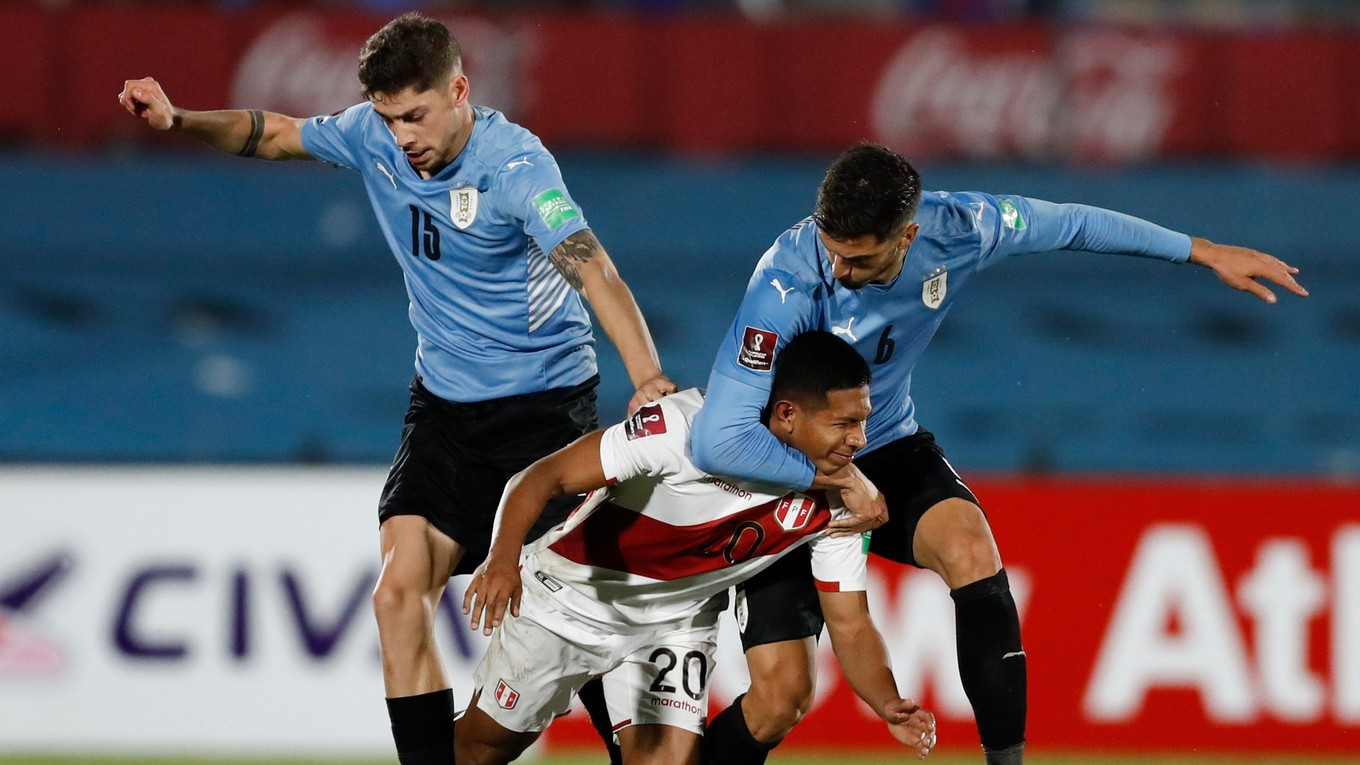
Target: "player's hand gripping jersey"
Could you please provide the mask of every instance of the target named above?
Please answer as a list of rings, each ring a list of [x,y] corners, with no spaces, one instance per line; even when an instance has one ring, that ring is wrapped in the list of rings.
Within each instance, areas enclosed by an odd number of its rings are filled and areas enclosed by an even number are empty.
[[[704,403],[700,391],[691,388],[639,409],[629,420],[607,429],[601,442],[601,462],[611,487],[593,492],[565,523],[525,550],[521,576],[525,588],[551,600],[557,607],[586,620],[622,630],[643,628],[690,617],[705,603],[716,612],[725,608],[725,590],[772,564],[778,556],[810,541],[814,575],[820,588],[836,591],[864,591],[866,583],[865,545],[860,535],[832,539],[824,530],[831,519],[849,511],[829,509],[822,493],[790,491],[761,483],[734,481],[703,473],[688,459],[686,446],[692,418]]]
[[[596,372],[590,320],[579,297],[546,256],[568,236],[588,227],[585,219],[565,188],[557,163],[536,137],[489,108],[475,106],[475,123],[469,141],[453,163],[428,180],[418,176],[372,106],[365,101],[337,115],[311,118],[302,127],[302,143],[311,156],[360,172],[388,245],[402,268],[410,301],[409,317],[419,336],[416,367],[427,389],[444,400],[460,402],[478,401],[580,384]]]
[[[1091,207],[972,192],[924,192],[915,219],[920,227],[899,275],[890,284],[868,284],[852,291],[837,282],[813,218],[805,219],[783,234],[760,259],[735,319],[718,353],[707,388],[707,403],[696,420],[691,446],[694,460],[704,468],[796,487],[810,487],[815,470],[802,455],[778,442],[759,421],[773,381],[772,360],[785,343],[800,332],[814,329],[832,332],[853,345],[871,365],[873,411],[867,423],[868,452],[918,430],[910,389],[912,369],[960,293],[980,270],[1008,256],[1062,250],[1134,255],[1184,263],[1190,252],[1189,237],[1124,214]]]

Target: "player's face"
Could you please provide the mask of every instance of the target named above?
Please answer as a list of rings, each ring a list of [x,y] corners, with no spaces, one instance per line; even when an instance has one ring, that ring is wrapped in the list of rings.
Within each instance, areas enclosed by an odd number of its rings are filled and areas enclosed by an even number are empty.
[[[879,284],[889,284],[900,272],[908,249],[919,227],[915,222],[906,226],[902,234],[882,241],[871,235],[845,240],[835,239],[819,230],[818,234],[832,266],[833,277],[843,286],[849,289],[858,289],[870,283]]]
[[[806,455],[818,470],[827,473],[835,472],[851,462],[855,454],[867,444],[865,425],[871,411],[869,386],[833,391],[827,395],[826,406],[814,412],[800,407],[788,423],[788,443]]]
[[[453,77],[448,85],[440,85],[428,90],[418,91],[412,86],[394,94],[378,93],[369,100],[412,166],[423,175],[433,175],[453,161],[466,143],[470,130],[469,111],[467,107],[468,84],[466,76],[459,74]]]

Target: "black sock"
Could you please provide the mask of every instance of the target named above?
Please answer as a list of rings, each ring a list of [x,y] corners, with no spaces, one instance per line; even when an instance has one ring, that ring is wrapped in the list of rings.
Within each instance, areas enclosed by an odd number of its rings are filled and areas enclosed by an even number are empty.
[[[984,750],[986,765],[1023,765],[1023,756],[1024,744],[1020,743],[1006,749],[1000,750]]]
[[[973,707],[982,746],[989,751],[1006,750],[1024,742],[1026,709],[1026,665],[1020,637],[1018,613],[1010,591],[1006,573],[1003,568],[997,574],[951,591],[955,606],[958,660],[962,685]]]
[[[399,761],[403,765],[453,765],[454,717],[454,702],[451,688],[413,696],[386,699]]]
[[[741,706],[745,693],[733,700],[730,706],[717,715],[707,726],[702,744],[704,751],[704,765],[761,765],[765,762],[769,752],[777,746],[779,742],[768,744],[756,740],[748,728]]]
[[[602,682],[598,677],[586,683],[578,692],[577,696],[589,714],[593,726],[605,744],[609,754],[611,765],[622,765],[622,759],[620,747],[615,743],[611,720],[609,716],[603,690]]]

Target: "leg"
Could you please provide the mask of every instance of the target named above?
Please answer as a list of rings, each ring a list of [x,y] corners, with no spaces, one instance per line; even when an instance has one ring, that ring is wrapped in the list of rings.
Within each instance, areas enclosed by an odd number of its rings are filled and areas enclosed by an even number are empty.
[[[691,615],[676,622],[657,625],[647,631],[625,639],[628,653],[601,677],[609,714],[625,765],[700,765],[708,707],[708,697],[718,633],[718,619],[727,599],[714,599]]]
[[[773,749],[810,710],[815,694],[815,638],[808,637],[798,640],[790,640],[756,646],[745,652],[752,685],[741,698],[740,709],[750,734],[755,740]]]
[[[805,715],[810,709],[815,694],[815,638],[807,637],[755,646],[745,652],[752,682],[750,688],[714,719],[705,735],[705,761],[711,765],[759,765]]]
[[[452,692],[435,644],[433,628],[435,612],[449,576],[462,551],[458,545],[418,515],[396,515],[384,521],[380,529],[383,566],[372,600],[377,620],[385,686],[395,742],[402,765],[432,765],[452,763],[453,712]]]
[[[602,681],[597,677],[585,683],[578,693],[578,698],[587,712],[593,727],[605,745],[608,753],[610,765],[622,765],[623,761],[620,746],[615,742],[605,697]]]
[[[982,744],[991,765],[1017,765],[1022,762],[1026,708],[1026,673],[1018,616],[992,532],[975,496],[960,480],[927,430],[880,447],[860,461],[861,470],[882,490],[890,510],[889,522],[872,533],[871,552],[890,560],[932,569],[949,585],[956,607],[956,630],[961,681],[974,709]]]
[[[429,393],[418,379],[411,384],[411,401],[401,439],[378,506],[382,568],[372,601],[378,626],[388,710],[399,759],[405,765],[451,765],[453,757],[453,696],[433,639],[434,614],[450,573],[465,551],[458,541],[477,540],[480,518],[493,512],[500,492],[452,448],[463,426],[448,404]]]
[[[541,732],[519,732],[510,730],[502,726],[478,706],[480,691],[475,693],[466,712],[457,722],[455,742],[455,761],[460,765],[501,765],[514,761],[540,736]]]
[[[981,739],[989,765],[1015,765],[1022,762],[1025,726],[1027,681],[1025,655],[1021,644],[1018,614],[992,533],[979,506],[961,498],[948,498],[932,506],[919,520],[913,542],[913,552],[917,563],[938,573],[951,589],[956,605],[956,629],[960,676],[975,713]]]
[[[750,689],[714,718],[705,733],[704,756],[709,765],[759,765],[810,709],[814,697],[816,636],[822,631],[823,621],[806,548],[799,548],[738,588],[737,615],[751,680]]]
[[[434,528],[421,516],[402,515],[389,518],[380,526],[382,569],[374,592],[373,605],[378,624],[385,688],[389,697],[411,696],[450,687],[434,641],[433,626],[436,609],[454,565],[463,553],[458,544]]]
[[[468,537],[470,546],[463,560],[455,569],[455,575],[470,573],[481,563],[491,536],[491,522],[504,485],[510,477],[536,460],[558,449],[595,428],[597,424],[596,389],[599,379],[593,378],[580,385],[529,396],[514,397],[514,411],[506,411],[500,419],[492,420],[482,417],[472,427],[480,453],[504,472],[490,500],[486,526]],[[595,678],[582,687],[579,697],[608,752],[610,765],[621,765],[619,749],[614,740],[600,682]],[[580,497],[566,496],[552,499],[526,537],[532,542],[563,521],[580,503]],[[480,547],[473,544],[474,537],[480,542]]]
[[[609,659],[621,651],[618,636],[605,634],[578,620],[565,611],[558,611],[532,591],[524,592],[520,617],[510,616],[495,630],[473,677],[474,694],[467,710],[457,723],[454,745],[458,765],[484,765],[514,761],[554,720],[570,711],[573,698],[585,682],[608,668]]]
[[[700,765],[700,746],[702,738],[695,732],[667,725],[649,724],[631,726],[620,730],[618,734],[623,761],[627,765]]]

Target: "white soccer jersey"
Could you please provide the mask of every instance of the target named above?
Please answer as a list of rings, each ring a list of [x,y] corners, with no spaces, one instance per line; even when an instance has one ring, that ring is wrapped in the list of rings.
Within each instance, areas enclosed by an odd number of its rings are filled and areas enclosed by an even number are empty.
[[[829,508],[823,493],[790,491],[764,484],[729,480],[702,472],[688,459],[686,446],[691,420],[704,402],[700,390],[689,389],[640,408],[630,419],[606,430],[601,445],[601,461],[611,486],[594,492],[566,521],[525,550],[522,575],[526,587],[538,589],[562,609],[587,620],[625,630],[671,622],[704,607],[722,608],[726,600],[709,601],[773,563],[779,556],[806,542],[811,542],[813,573],[820,589],[836,591],[864,591],[867,578],[865,540],[861,535],[833,538],[824,530],[832,519],[850,511]]]

